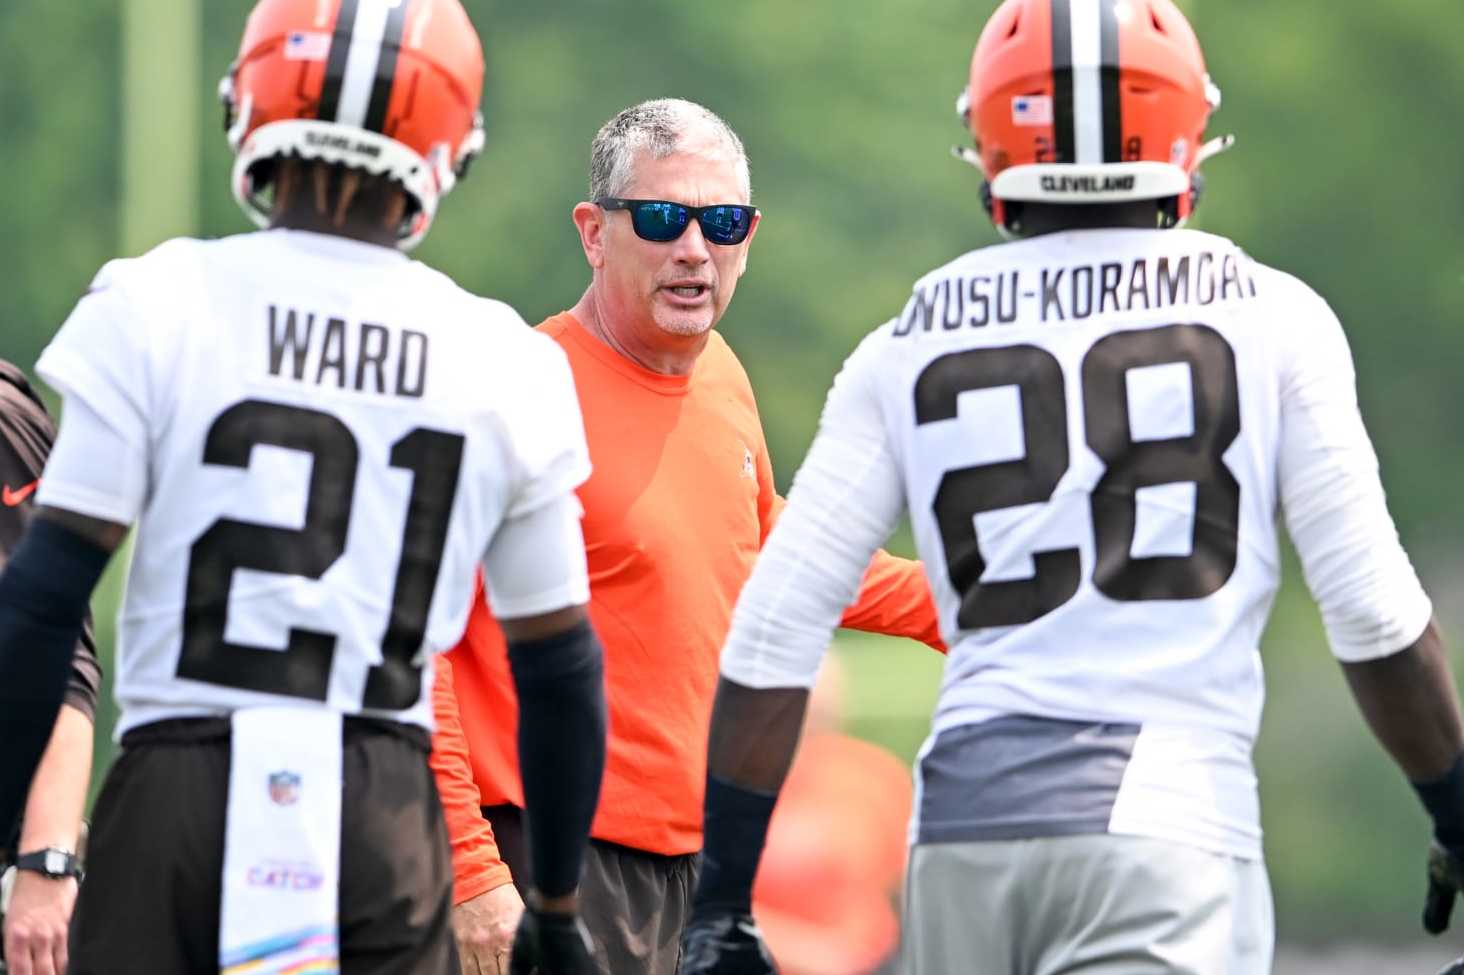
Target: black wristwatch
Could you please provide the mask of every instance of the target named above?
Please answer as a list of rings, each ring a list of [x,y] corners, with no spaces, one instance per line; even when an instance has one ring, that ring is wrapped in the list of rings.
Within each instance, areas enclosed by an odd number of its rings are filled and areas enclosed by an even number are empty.
[[[15,869],[36,872],[53,879],[82,876],[82,870],[79,858],[69,851],[52,847],[18,855],[14,863]]]

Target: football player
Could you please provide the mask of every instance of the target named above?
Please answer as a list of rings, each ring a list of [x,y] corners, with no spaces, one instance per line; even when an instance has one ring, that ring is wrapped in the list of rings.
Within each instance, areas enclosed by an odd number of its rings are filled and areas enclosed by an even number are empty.
[[[1333,310],[1301,281],[1253,261],[1231,240],[1181,228],[1199,193],[1197,166],[1230,142],[1202,135],[1220,100],[1190,26],[1171,0],[1006,0],[980,35],[961,105],[977,148],[965,154],[983,174],[990,217],[1013,241],[966,254],[920,278],[905,309],[864,339],[832,386],[817,437],[734,613],[710,735],[704,863],[680,971],[687,973],[771,972],[749,913],[749,888],[820,656],[869,556],[908,508],[951,650],[932,730],[919,760],[906,909],[906,962],[911,973],[1269,972],[1274,930],[1251,752],[1263,705],[1259,640],[1280,578],[1277,514],[1283,514],[1330,639],[1365,716],[1433,814],[1437,844],[1425,922],[1431,931],[1446,924],[1464,852],[1464,745],[1457,699],[1429,600],[1398,540],[1357,403],[1349,346]]]
[[[41,741],[53,722],[88,594],[130,524],[138,525],[116,660],[122,750],[94,811],[92,855],[72,929],[72,972],[318,971],[455,973],[447,834],[429,766],[431,656],[461,634],[481,561],[511,646],[535,883],[519,934],[516,964],[550,975],[588,971],[587,941],[576,914],[576,888],[605,752],[600,648],[583,611],[589,593],[575,491],[590,469],[566,356],[504,304],[475,297],[406,255],[483,142],[478,108],[484,69],[479,39],[458,0],[260,0],[248,20],[237,60],[222,83],[238,202],[266,230],[213,241],[181,239],[104,267],[37,366],[65,398],[64,420],[38,494],[39,511],[0,580],[0,711],[11,730]],[[5,785],[25,784],[35,747],[4,754]]]

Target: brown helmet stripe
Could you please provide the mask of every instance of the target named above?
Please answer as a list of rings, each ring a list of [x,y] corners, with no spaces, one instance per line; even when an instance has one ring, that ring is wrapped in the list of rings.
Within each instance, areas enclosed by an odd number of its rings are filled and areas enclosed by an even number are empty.
[[[358,0],[341,0],[326,66],[326,71],[317,111],[317,118],[327,121],[336,121],[341,93],[357,12]]]
[[[1054,161],[1061,163],[1075,162],[1074,92],[1073,84],[1070,0],[1051,0],[1053,95]]]
[[[1100,19],[1100,76],[1103,136],[1103,162],[1123,162],[1120,75],[1119,25],[1116,9],[1117,0],[1099,0],[1101,8]]]

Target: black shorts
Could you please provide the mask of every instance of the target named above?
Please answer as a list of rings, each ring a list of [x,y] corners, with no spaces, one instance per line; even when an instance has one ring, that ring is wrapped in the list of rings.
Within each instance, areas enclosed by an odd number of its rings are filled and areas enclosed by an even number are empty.
[[[682,931],[688,919],[701,857],[695,854],[667,856],[591,839],[580,889],[581,915],[594,943],[596,963],[602,975],[675,975]],[[514,805],[498,805],[481,810],[492,826],[503,863],[507,864],[522,895],[531,883],[522,811]]]
[[[86,878],[81,886],[70,934],[70,975],[217,975],[222,864],[230,759],[229,722],[224,719],[184,719],[145,725],[126,734],[93,812]],[[451,869],[449,844],[436,786],[427,762],[428,736],[422,730],[385,722],[347,718],[344,725],[339,910],[340,971],[345,975],[457,975],[459,968],[451,924]]]

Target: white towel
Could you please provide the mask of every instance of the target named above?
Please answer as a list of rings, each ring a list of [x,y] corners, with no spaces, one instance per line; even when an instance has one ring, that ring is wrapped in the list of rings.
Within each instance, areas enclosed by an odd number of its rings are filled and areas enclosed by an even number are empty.
[[[323,709],[263,707],[237,710],[232,717],[232,756],[225,838],[220,933],[219,971],[231,975],[300,975],[338,972],[338,898],[342,787],[342,715]]]

